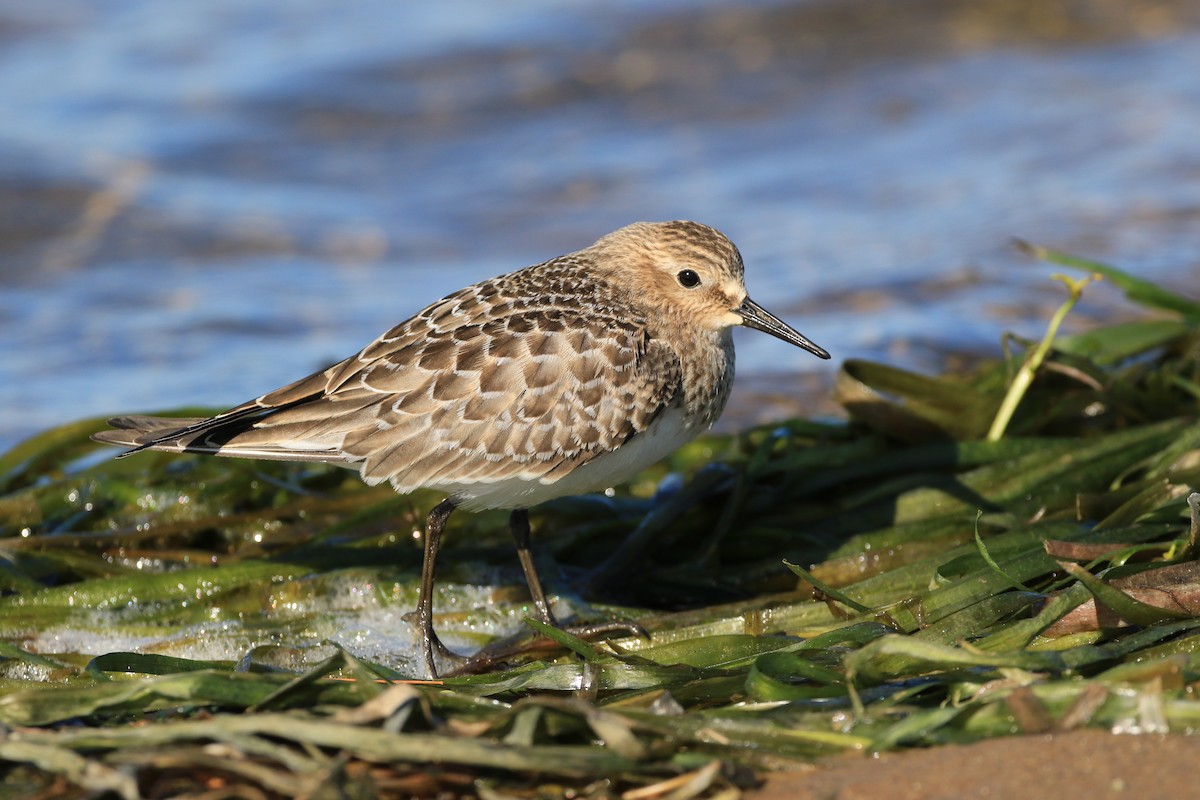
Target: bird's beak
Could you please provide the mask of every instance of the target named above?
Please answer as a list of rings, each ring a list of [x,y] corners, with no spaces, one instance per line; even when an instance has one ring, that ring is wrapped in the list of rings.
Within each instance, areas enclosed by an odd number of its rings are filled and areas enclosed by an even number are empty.
[[[784,341],[804,349],[823,359],[830,359],[830,354],[763,308],[747,296],[744,301],[735,310],[742,318],[744,326],[765,332]]]

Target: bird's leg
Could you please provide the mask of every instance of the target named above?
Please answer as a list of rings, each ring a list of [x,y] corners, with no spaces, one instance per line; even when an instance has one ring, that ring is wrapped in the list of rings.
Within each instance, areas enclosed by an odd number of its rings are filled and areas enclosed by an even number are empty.
[[[529,590],[540,619],[545,624],[560,628],[582,639],[593,639],[613,635],[649,637],[647,633],[639,624],[623,621],[610,621],[573,626],[562,628],[555,619],[548,602],[530,550],[530,530],[527,509],[515,509],[510,516],[510,529]]]
[[[550,608],[530,550],[530,530],[527,510],[518,508],[510,514],[510,528],[519,558],[538,617],[543,623],[560,628],[573,635],[588,640],[613,636],[636,636],[648,638],[646,631],[639,624],[623,621],[607,621],[563,628],[558,624]],[[506,662],[516,656],[539,652],[558,647],[553,643],[535,636],[531,639],[529,632],[525,631],[503,640],[492,643],[467,660],[447,653],[452,663],[450,675],[472,674],[486,671]],[[426,566],[432,583],[431,558],[427,539]],[[435,518],[442,506],[430,513],[429,531],[434,531]],[[450,505],[437,521],[437,531],[454,506]],[[436,646],[437,640],[430,626],[429,637]],[[432,654],[427,657],[432,673]],[[436,556],[436,543],[432,550]]]
[[[531,597],[537,610],[539,619],[546,624],[556,627],[558,626],[548,602],[530,550],[530,529],[527,509],[516,509],[511,512],[509,524],[519,560],[525,576]]]
[[[432,679],[437,677],[437,671],[433,656],[435,646],[442,656],[453,660],[457,658],[439,640],[433,628],[433,593],[435,566],[443,530],[446,522],[456,505],[452,499],[447,499],[432,509],[427,518],[424,547],[424,554],[418,603],[416,614],[417,638],[421,656],[427,675]]]

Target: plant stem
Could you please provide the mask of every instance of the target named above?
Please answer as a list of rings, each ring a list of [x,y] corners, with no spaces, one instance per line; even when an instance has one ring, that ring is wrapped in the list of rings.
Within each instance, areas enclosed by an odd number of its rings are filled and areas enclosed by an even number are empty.
[[[1053,274],[1051,278],[1062,282],[1068,289],[1069,297],[1052,317],[1044,337],[1035,349],[1029,353],[1013,380],[1003,400],[986,437],[987,441],[995,442],[1001,439],[1015,411],[1032,382],[1036,372],[1040,367],[1049,351],[1061,324],[1067,315],[1081,297],[1083,288],[1094,280],[1103,279],[1098,273],[1081,280],[1074,280],[1062,274]]]

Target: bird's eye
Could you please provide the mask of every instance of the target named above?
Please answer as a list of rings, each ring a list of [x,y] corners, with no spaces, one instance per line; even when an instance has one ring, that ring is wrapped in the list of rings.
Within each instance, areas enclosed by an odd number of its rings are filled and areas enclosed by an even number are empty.
[[[702,282],[699,276],[694,270],[686,269],[681,271],[677,274],[677,278],[680,284],[686,288],[694,288]]]

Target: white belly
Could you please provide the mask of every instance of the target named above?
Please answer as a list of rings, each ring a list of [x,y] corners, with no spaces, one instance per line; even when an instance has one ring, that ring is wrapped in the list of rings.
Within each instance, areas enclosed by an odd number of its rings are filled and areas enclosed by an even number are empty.
[[[599,456],[552,482],[515,478],[465,484],[439,483],[433,486],[447,492],[459,500],[464,508],[471,510],[494,508],[528,508],[554,498],[598,491],[623,482],[637,473],[659,461],[702,432],[703,425],[690,425],[682,408],[672,406],[663,412],[645,432],[636,436],[615,450]]]

